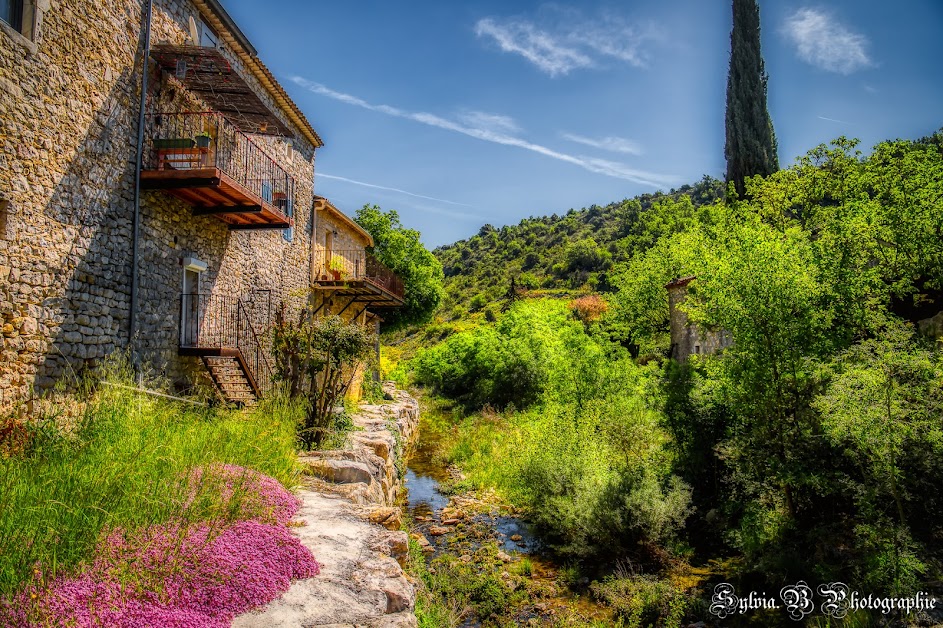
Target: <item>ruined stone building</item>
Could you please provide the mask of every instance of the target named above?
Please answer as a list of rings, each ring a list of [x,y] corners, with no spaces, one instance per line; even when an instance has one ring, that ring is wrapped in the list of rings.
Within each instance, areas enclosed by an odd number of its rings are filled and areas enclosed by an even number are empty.
[[[138,360],[183,386],[209,374],[225,398],[249,402],[268,390],[271,369],[266,332],[279,308],[298,308],[299,296],[315,285],[327,310],[366,322],[375,309],[402,304],[402,287],[394,276],[365,254],[370,236],[314,191],[315,151],[323,144],[317,132],[259,58],[248,40],[217,0],[6,0],[0,3],[0,316],[3,343],[0,358],[0,408],[9,405],[91,365],[116,350],[130,347]]]
[[[670,358],[682,363],[686,362],[691,355],[705,354],[709,355],[718,353],[732,344],[732,336],[725,330],[704,329],[697,325],[690,323],[686,313],[680,308],[687,296],[688,286],[697,277],[689,276],[671,281],[664,287],[668,290],[669,304],[670,336],[671,340]]]

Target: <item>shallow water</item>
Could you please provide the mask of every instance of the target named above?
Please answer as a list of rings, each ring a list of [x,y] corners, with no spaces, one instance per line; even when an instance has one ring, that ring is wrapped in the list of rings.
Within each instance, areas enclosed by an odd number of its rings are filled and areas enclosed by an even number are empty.
[[[457,554],[456,547],[449,543],[455,529],[448,525],[449,532],[441,535],[430,535],[430,529],[442,526],[442,509],[457,507],[440,489],[441,484],[452,480],[449,471],[438,455],[440,444],[436,435],[420,431],[419,440],[407,459],[404,504],[414,522],[414,529],[424,534],[436,550],[427,559],[447,553]],[[531,563],[533,581],[558,582],[561,568],[544,552],[544,547],[525,520],[507,513],[505,508],[493,505],[480,512],[480,506],[464,520],[465,530],[476,529],[465,536],[464,552],[469,552],[468,543],[475,549],[492,540],[497,542],[499,549],[513,556],[525,555]],[[611,610],[594,602],[586,595],[580,595],[562,586],[556,596],[541,598],[543,608],[568,609],[587,619],[609,619]],[[518,617],[522,621],[529,619],[546,620],[547,616],[542,612]],[[472,617],[463,622],[463,627],[472,628],[481,625]]]

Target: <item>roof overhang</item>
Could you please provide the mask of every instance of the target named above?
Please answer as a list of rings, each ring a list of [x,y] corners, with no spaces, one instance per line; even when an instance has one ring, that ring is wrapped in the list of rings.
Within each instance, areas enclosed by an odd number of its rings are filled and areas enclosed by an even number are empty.
[[[295,134],[259,97],[256,93],[234,69],[220,51],[214,48],[186,45],[157,44],[152,47],[151,56],[161,68],[181,82],[187,89],[208,103],[213,110],[223,113],[235,126],[245,133],[291,137]]]
[[[242,31],[217,0],[191,0],[206,22],[211,26],[228,48],[234,52],[249,72],[269,94],[287,119],[299,129],[302,135],[316,148],[323,146],[323,142],[300,109],[291,99],[266,66],[258,59],[256,50]],[[269,110],[270,117],[276,118],[273,113]],[[290,136],[294,133],[286,133]],[[251,132],[260,133],[256,130]]]

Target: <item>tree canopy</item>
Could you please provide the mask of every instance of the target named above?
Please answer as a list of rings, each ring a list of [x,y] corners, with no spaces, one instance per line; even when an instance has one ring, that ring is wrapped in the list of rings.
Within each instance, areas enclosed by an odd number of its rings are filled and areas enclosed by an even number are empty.
[[[373,237],[375,244],[370,251],[377,259],[400,277],[404,284],[406,302],[404,307],[383,314],[386,327],[393,328],[413,324],[421,324],[431,319],[443,296],[443,271],[441,262],[421,244],[419,231],[405,227],[400,221],[398,213],[394,210],[384,212],[379,206],[367,204],[357,211],[355,219]]]

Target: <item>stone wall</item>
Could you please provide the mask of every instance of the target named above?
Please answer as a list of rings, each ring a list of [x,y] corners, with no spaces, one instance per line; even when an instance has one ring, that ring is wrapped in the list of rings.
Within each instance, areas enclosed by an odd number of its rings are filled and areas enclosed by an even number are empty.
[[[46,388],[54,376],[80,369],[86,360],[99,358],[125,344],[129,309],[129,282],[135,117],[133,113],[141,59],[134,59],[140,45],[141,3],[122,0],[55,2],[42,15],[42,26],[31,45],[3,30],[0,36],[0,191],[8,200],[0,235],[0,315],[3,325],[3,353],[0,359],[0,405],[23,397],[34,383]]]
[[[134,168],[140,77],[145,64],[141,60],[143,7],[142,0],[38,1],[42,19],[32,41],[0,28],[0,287],[0,331],[3,345],[0,357],[0,408],[26,397],[33,386],[41,391],[129,343]],[[274,299],[307,286],[312,221],[314,147],[297,132],[291,143],[268,137],[253,137],[269,155],[286,165],[296,182],[294,238],[287,243],[281,231],[231,232],[213,217],[193,217],[188,206],[161,191],[141,194],[139,328],[138,345],[145,360],[174,380],[201,373],[198,363],[176,358],[183,257],[194,256],[208,263],[203,288],[216,294],[242,296],[257,288],[271,290]],[[189,15],[199,16],[187,0],[155,1],[152,43],[187,41]],[[282,120],[285,116],[251,76],[241,73]],[[152,89],[169,89],[167,78],[152,81]],[[242,67],[233,51],[224,51],[238,71]]]
[[[356,430],[350,433],[346,446],[339,450],[309,452],[298,457],[307,474],[319,479],[318,488],[343,495],[357,505],[388,507],[394,506],[402,481],[401,468],[405,466],[406,445],[414,440],[419,424],[419,403],[406,392],[396,389],[391,382],[382,387],[391,400],[378,405],[362,404],[352,418]]]
[[[293,528],[302,543],[311,550],[321,565],[319,576],[294,582],[285,594],[265,607],[237,617],[233,623],[234,628],[266,628],[270,626],[354,626],[366,628],[416,628],[417,622],[414,612],[416,588],[402,570],[408,555],[408,535],[400,529],[401,510],[396,501],[405,468],[405,450],[415,437],[419,420],[418,402],[389,383],[383,389],[391,399],[379,405],[362,405],[353,418],[354,424],[362,430],[351,433],[346,446],[340,450],[311,453],[298,457],[306,472],[303,488],[297,492],[303,503],[298,515],[304,525]]]
[[[703,329],[697,325],[690,323],[686,314],[681,307],[686,297],[689,283],[695,279],[693,276],[672,281],[664,287],[668,290],[669,306],[671,349],[670,357],[682,363],[686,362],[691,355],[703,354],[710,355],[715,354],[732,345],[732,336],[725,330]]]

